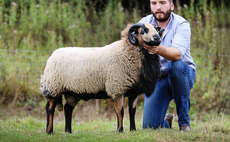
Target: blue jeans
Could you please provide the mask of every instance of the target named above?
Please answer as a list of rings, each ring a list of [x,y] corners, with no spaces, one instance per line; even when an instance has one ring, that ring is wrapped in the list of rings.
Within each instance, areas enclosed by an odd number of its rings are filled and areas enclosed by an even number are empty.
[[[144,95],[144,99],[143,122],[143,128],[153,128],[155,129],[160,127],[163,128],[169,128],[169,123],[164,119],[168,107],[171,100],[174,99],[175,103],[176,103],[176,107],[178,118],[178,122],[180,127],[185,125],[189,126],[190,124],[189,110],[190,108],[190,91],[192,88],[194,84],[196,76],[195,71],[187,65],[181,61],[174,61],[170,63],[169,68],[168,74],[159,78],[157,82],[155,90],[152,95],[148,98]]]

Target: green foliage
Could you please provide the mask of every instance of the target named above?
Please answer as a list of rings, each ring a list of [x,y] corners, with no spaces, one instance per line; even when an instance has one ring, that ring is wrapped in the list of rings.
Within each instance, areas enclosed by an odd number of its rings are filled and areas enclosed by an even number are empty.
[[[42,72],[42,68],[44,68],[44,64],[46,61],[48,57],[49,52],[36,51],[22,50],[1,50],[0,55],[0,94],[1,97],[0,102],[4,104],[10,104],[13,106],[23,106],[29,102],[29,100],[40,100],[41,96],[39,92],[39,88],[38,84],[40,79],[40,76]]]
[[[15,2],[11,1],[0,1],[0,96],[0,103],[15,106],[23,106],[28,105],[37,106],[43,97],[39,92],[39,80],[46,62],[52,51],[60,47],[71,46],[81,46],[85,47],[94,46],[103,46],[120,39],[120,33],[127,23],[137,23],[141,18],[140,9],[134,9],[130,12],[124,10],[119,0],[110,0],[103,11],[95,11],[95,3],[80,0],[70,1],[59,0],[53,1],[43,1],[39,0],[35,1],[25,0],[27,1],[17,0]],[[206,1],[201,1],[194,7],[194,0],[190,0],[190,7],[186,6],[181,7],[177,2],[175,12],[186,18],[190,23],[192,31],[191,48],[191,53],[197,66],[196,72],[197,76],[195,85],[191,93],[191,114],[198,114],[202,111],[208,111],[212,110],[218,113],[223,112],[229,113],[230,101],[230,92],[229,88],[230,80],[230,64],[229,60],[230,56],[230,52],[229,48],[230,42],[229,30],[230,24],[230,10],[222,2],[220,7],[216,7],[212,2],[208,6]],[[168,110],[175,112],[175,106],[172,101]],[[106,101],[101,101],[101,106],[108,106]],[[142,105],[137,107],[141,109]]]
[[[126,19],[127,16],[132,17],[132,15],[125,14],[121,5],[118,1],[110,1],[105,11],[100,13],[99,16],[97,14],[91,6],[87,7],[84,1],[75,1],[74,6],[67,2],[63,2],[59,1],[54,2],[38,1],[40,2],[31,1],[25,2],[21,1],[19,3],[12,2],[11,7],[2,7],[0,10],[8,11],[6,12],[0,11],[0,21],[3,21],[0,25],[1,42],[1,48],[14,49],[40,49],[53,50],[61,46],[101,46],[105,43],[109,43],[120,38],[120,32],[125,26],[128,21]]]
[[[230,57],[230,50],[228,50],[229,46],[227,43],[229,43],[229,28],[227,23],[229,23],[230,19],[225,19],[228,14],[224,13],[218,14],[218,10],[213,7],[213,4],[208,8],[205,1],[202,6],[197,8],[197,20],[195,25],[192,24],[193,34],[198,36],[192,36],[191,50],[194,55],[194,59],[197,66],[197,77],[195,86],[193,92],[193,99],[197,99],[197,104],[193,105],[198,105],[200,110],[214,110],[219,113],[223,111],[228,112],[230,111],[226,108],[230,108],[230,93],[228,87],[223,87],[227,84],[225,83],[229,84],[230,80],[228,72],[229,72],[229,67],[230,63],[228,61]],[[206,107],[202,106],[206,103]],[[226,20],[217,20],[219,19],[224,19]],[[222,25],[219,28],[220,23]],[[223,7],[223,9],[227,9]]]

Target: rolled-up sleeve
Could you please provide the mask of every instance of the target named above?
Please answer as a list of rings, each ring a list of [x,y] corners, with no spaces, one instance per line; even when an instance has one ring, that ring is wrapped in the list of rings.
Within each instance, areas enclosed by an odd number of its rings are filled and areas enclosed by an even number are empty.
[[[172,47],[174,47],[176,48],[180,51],[181,55],[180,59],[182,59],[184,56],[187,50],[190,50],[190,46],[191,32],[190,25],[188,21],[183,21],[185,22],[179,23],[181,24],[177,26],[176,31],[174,37],[172,41]]]

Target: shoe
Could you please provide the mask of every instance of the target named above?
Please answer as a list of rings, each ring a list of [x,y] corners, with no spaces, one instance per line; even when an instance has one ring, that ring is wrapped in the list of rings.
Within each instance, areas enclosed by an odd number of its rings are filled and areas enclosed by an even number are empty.
[[[165,117],[165,121],[166,119],[169,124],[169,128],[172,128],[172,124],[173,116],[172,114],[167,113]]]
[[[191,130],[190,126],[181,126],[180,129],[180,131],[185,132],[190,132]]]

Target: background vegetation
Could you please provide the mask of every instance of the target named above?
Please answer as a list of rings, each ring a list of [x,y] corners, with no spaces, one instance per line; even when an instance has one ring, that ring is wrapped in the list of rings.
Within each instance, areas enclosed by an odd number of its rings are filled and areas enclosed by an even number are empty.
[[[125,5],[125,1],[117,0],[108,0],[106,1],[100,0],[93,2],[89,0],[84,1],[80,0],[57,0],[53,1],[49,0],[45,1],[39,0],[7,0],[9,1],[0,0],[0,101],[2,110],[8,107],[14,108],[18,107],[31,112],[44,113],[45,99],[39,92],[39,81],[47,59],[54,50],[60,47],[73,46],[81,46],[85,47],[92,46],[103,46],[120,39],[120,33],[127,23],[136,23],[144,16],[150,13],[147,9],[145,3],[136,3],[130,0],[130,5]],[[196,71],[197,75],[196,82],[191,94],[191,109],[190,113],[192,118],[200,117],[203,112],[222,113],[230,114],[230,60],[230,16],[229,1],[218,1],[218,5],[213,1],[195,1],[191,0],[189,3],[181,1],[175,1],[176,7],[175,12],[184,17],[190,22],[192,31],[191,48],[191,52],[197,67]],[[96,110],[96,115],[113,112],[111,100],[96,100],[89,103],[80,102],[76,109],[83,112],[85,104],[93,106]],[[169,111],[175,114],[175,104],[170,102]],[[141,111],[143,104],[143,98],[141,95],[138,108]],[[0,118],[6,114],[1,113]]]

